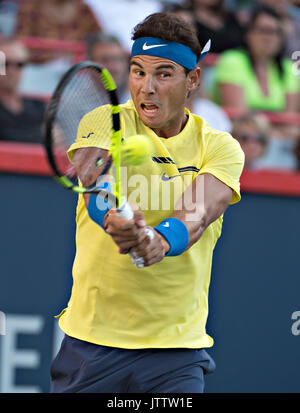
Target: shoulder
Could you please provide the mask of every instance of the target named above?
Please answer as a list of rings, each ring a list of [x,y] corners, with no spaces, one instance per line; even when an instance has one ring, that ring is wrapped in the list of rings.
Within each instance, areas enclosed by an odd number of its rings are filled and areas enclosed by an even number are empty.
[[[221,54],[219,58],[217,63],[219,63],[225,61],[239,61],[243,62],[248,60],[248,54],[246,50],[241,48],[237,48],[239,49],[231,49],[227,50]]]
[[[201,129],[201,136],[205,150],[205,154],[209,157],[212,155],[217,153],[219,157],[223,153],[224,155],[232,153],[232,155],[241,155],[243,158],[243,153],[241,147],[239,143],[230,133],[225,131],[221,131],[212,127],[203,119],[196,115],[194,115],[194,119]]]
[[[285,58],[282,59],[283,77],[287,92],[295,93],[299,92],[300,88],[299,74],[299,70],[298,63],[289,59]]]
[[[135,108],[134,104],[132,100],[128,100],[126,103],[120,104],[120,108],[121,110],[120,115],[121,113],[121,119],[126,123],[132,123],[137,124],[139,121],[138,115]]]
[[[290,59],[284,57],[283,59],[282,57],[282,63],[283,71],[287,74],[293,74],[293,66],[295,62]]]
[[[134,114],[132,113],[136,112],[135,107],[132,100],[127,100],[127,102],[125,103],[120,104],[121,112],[122,113],[129,113]]]

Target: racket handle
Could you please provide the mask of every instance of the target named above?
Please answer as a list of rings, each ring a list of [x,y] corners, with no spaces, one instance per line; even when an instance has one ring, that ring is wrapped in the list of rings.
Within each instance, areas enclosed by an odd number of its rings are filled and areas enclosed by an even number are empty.
[[[132,210],[130,206],[127,201],[125,201],[116,209],[116,213],[122,217],[126,219],[132,219],[134,215]],[[144,259],[141,257],[137,256],[134,252],[130,252],[131,259],[134,264],[137,268],[144,268]],[[147,228],[146,229],[146,233],[149,238],[152,239],[154,238],[154,233],[151,229]]]
[[[134,214],[131,207],[127,201],[125,201],[116,209],[116,213],[123,218],[128,220],[133,218]]]

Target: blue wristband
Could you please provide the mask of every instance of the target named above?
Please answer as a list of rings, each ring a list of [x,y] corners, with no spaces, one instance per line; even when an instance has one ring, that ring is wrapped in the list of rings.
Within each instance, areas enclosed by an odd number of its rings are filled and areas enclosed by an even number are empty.
[[[177,256],[183,253],[186,249],[189,243],[189,234],[187,229],[184,223],[176,218],[167,218],[161,222],[158,226],[153,228],[160,233],[167,241],[169,244],[170,248],[166,255],[167,256]]]
[[[89,199],[88,208],[88,213],[91,219],[99,225],[104,229],[103,222],[106,214],[112,207],[112,206],[109,201],[104,199],[104,198],[99,195],[95,194],[91,194]],[[110,192],[111,190],[111,185],[106,182],[99,185],[99,188],[104,189]]]

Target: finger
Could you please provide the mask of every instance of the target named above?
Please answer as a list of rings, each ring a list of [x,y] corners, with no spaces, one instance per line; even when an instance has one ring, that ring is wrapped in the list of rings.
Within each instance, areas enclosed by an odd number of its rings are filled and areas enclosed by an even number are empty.
[[[120,229],[124,231],[128,230],[133,229],[135,228],[135,224],[134,220],[126,220],[122,218],[123,221],[120,226]]]
[[[129,250],[130,249],[119,248],[119,253],[122,254],[128,254]]]
[[[143,240],[143,241],[138,244],[137,245],[133,247],[133,251],[138,255],[142,257],[144,257],[148,255],[151,250],[150,245],[149,247],[150,242],[148,237],[146,236]]]
[[[135,210],[133,219],[136,225],[141,228],[146,226],[146,224],[143,213],[139,210]]]
[[[119,236],[124,238],[129,237],[136,237],[138,233],[138,230],[134,224],[132,226],[128,225],[124,228],[121,227],[111,223],[109,223],[106,227],[106,231],[109,235],[114,236]]]
[[[124,249],[131,249],[136,248],[138,244],[137,245],[136,240],[132,240],[134,241],[120,241],[115,243],[121,248]]]
[[[144,264],[145,266],[149,266],[154,264],[160,261],[164,258],[164,255],[161,250],[157,251],[154,251],[156,252],[152,254],[150,250],[149,254],[145,257],[144,258]]]
[[[135,243],[135,245],[138,245],[145,241],[148,237],[147,233],[146,232],[143,228],[138,228],[140,229],[135,229],[129,230],[126,232],[114,234],[111,234],[115,242],[119,243],[120,242],[127,242],[125,241],[131,242],[131,241]]]
[[[133,219],[127,220],[129,219],[125,219],[113,212],[113,210],[112,210],[106,220],[106,223],[107,227],[109,226],[113,227],[117,229],[124,230],[130,229],[135,227],[135,223]]]

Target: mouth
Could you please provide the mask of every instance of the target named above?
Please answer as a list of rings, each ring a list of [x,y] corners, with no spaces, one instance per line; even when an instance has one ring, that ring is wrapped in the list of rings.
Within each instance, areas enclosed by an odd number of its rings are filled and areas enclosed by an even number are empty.
[[[140,107],[145,114],[149,116],[152,116],[157,114],[159,110],[159,108],[156,104],[152,103],[141,103]]]

